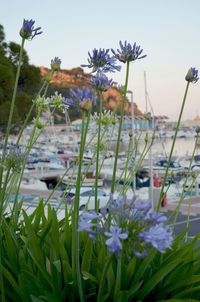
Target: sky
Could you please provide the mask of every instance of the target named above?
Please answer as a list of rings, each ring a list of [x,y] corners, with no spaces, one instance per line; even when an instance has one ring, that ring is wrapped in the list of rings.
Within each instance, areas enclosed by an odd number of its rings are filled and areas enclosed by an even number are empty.
[[[53,0],[36,0],[32,1],[22,0],[1,0],[0,23],[4,28],[7,42],[12,41],[21,44],[21,38],[19,32],[24,19],[34,19],[36,27],[41,26],[44,33],[25,43],[25,48],[30,59],[30,63],[39,66],[50,67],[51,60],[57,55],[62,61],[61,69],[71,69],[87,63],[88,55],[95,48],[112,48],[116,50],[119,46],[119,41],[126,41],[132,44],[140,45],[147,57],[131,63],[130,69],[128,89],[133,92],[134,101],[143,112],[150,111],[151,106],[155,115],[166,115],[171,120],[177,120],[183,98],[186,85],[185,76],[190,66],[200,70],[200,40],[199,36],[200,28],[200,0],[194,0],[114,0]],[[200,114],[200,81],[190,85],[182,120],[191,119]],[[107,75],[120,85],[124,85],[125,77],[125,66],[123,63],[121,72]],[[148,93],[148,103],[145,99],[145,87],[144,74],[146,74],[146,86]],[[85,73],[90,69],[84,68]]]

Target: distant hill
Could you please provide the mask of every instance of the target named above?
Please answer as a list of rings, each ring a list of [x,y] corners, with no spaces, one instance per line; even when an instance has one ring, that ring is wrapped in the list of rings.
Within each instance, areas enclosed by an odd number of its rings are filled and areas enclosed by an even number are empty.
[[[88,82],[90,80],[91,76],[90,74],[86,74],[81,67],[77,67],[70,70],[65,70],[63,69],[54,73],[51,82],[55,87],[64,88],[74,88],[79,87],[79,88],[83,86],[89,87]],[[104,108],[108,110],[109,109],[114,110],[116,107],[120,109],[120,106],[122,102],[122,98],[120,93],[117,87],[112,87],[107,90],[107,91],[103,93],[104,103]],[[45,77],[50,71],[49,69],[43,66],[40,67],[40,72],[42,77]],[[125,108],[125,112],[128,114],[132,113],[131,112],[131,105],[127,98]],[[134,103],[134,114],[137,115],[143,115],[142,111],[138,108],[137,104]]]

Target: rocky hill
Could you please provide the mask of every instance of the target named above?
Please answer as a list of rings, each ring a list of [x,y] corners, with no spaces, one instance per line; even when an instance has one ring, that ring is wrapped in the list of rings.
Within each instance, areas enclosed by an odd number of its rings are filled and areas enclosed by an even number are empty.
[[[79,67],[68,70],[62,70],[55,72],[54,73],[52,77],[51,83],[55,86],[62,88],[73,88],[85,86],[89,87],[88,82],[91,76],[92,75],[84,73],[83,69]],[[107,90],[107,91],[103,93],[104,102],[104,106],[107,110],[109,109],[114,110],[112,109],[119,108],[120,110],[120,106],[122,102],[122,98],[120,93],[117,87],[112,87]],[[45,77],[50,71],[49,69],[43,66],[39,68],[41,69],[40,70],[42,77]],[[127,99],[125,107],[125,110],[127,114],[131,113],[131,104]],[[134,102],[134,114],[137,115],[142,115],[141,109],[140,111],[138,107]]]

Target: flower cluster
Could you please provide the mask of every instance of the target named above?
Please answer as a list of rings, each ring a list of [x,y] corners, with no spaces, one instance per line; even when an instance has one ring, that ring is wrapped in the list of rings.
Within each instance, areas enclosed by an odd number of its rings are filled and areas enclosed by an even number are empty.
[[[40,96],[35,100],[36,107],[39,112],[41,112],[41,113],[46,111],[48,107],[49,103],[47,98]]]
[[[132,45],[126,41],[125,40],[124,45],[120,40],[119,45],[120,43],[120,49],[117,49],[117,53],[115,50],[111,49],[112,53],[113,53],[115,58],[124,63],[134,61],[138,59],[141,59],[146,57],[146,55],[141,55],[143,51],[143,49],[140,49],[140,46],[137,46],[135,42],[133,45]]]
[[[84,64],[80,66],[85,67],[92,68],[94,72],[98,71],[103,72],[111,72],[120,71],[121,69],[121,67],[117,65],[116,64],[116,60],[113,56],[111,57],[109,53],[109,49],[102,49],[100,48],[99,50],[95,48],[94,50],[93,48],[93,52],[91,55],[89,51],[88,53],[89,57],[88,62],[90,64]]]
[[[112,193],[111,195],[106,209],[101,209],[99,214],[91,212],[89,213],[85,212],[81,213],[78,232],[87,231],[91,239],[95,240],[99,239],[99,235],[103,236],[105,244],[108,246],[109,252],[118,255],[123,250],[122,239],[126,247],[126,251],[129,255],[134,254],[140,258],[146,255],[152,246],[162,253],[166,251],[166,249],[171,247],[173,240],[172,232],[169,226],[165,225],[166,221],[166,217],[161,213],[152,211],[150,201],[136,200],[134,197],[130,202],[126,196],[119,196],[115,199]]]
[[[107,90],[113,85],[113,81],[112,79],[108,79],[108,77],[102,72],[97,72],[97,74],[96,75],[92,77],[91,81],[89,81],[89,83],[93,88],[99,92],[103,92]]]
[[[70,97],[63,100],[63,102],[65,105],[69,105],[75,102],[79,103],[80,104],[80,108],[84,111],[88,111],[91,109],[92,103],[96,103],[97,99],[97,97],[95,94],[94,89],[91,89],[84,87],[76,89],[70,89]]]
[[[101,114],[101,121],[100,118],[99,113],[98,115],[96,111],[92,117],[92,120],[96,122],[98,124],[100,121],[103,126],[111,125],[115,125],[116,124],[116,120],[114,114],[109,110],[104,110]]]
[[[24,18],[23,25],[20,31],[20,35],[23,39],[32,40],[35,36],[40,34],[42,33],[41,28],[42,27],[34,28],[35,21],[31,19],[32,20],[25,20]]]
[[[55,108],[55,109],[59,109],[64,110],[65,108],[64,104],[63,103],[64,98],[63,98],[62,94],[58,94],[57,90],[50,98],[47,98],[47,102],[49,103],[49,106]]]

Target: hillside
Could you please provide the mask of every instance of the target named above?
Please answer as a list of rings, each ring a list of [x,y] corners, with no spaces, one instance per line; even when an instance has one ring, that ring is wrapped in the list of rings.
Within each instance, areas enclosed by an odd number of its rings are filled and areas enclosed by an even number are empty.
[[[85,86],[89,87],[88,83],[87,83],[91,76],[88,74],[84,73],[83,69],[79,67],[68,70],[61,70],[54,73],[51,82],[55,87],[64,88],[73,88]],[[122,103],[122,98],[120,93],[117,87],[112,87],[107,90],[107,91],[103,93],[104,103],[104,108],[108,110],[108,108],[112,110],[116,108],[120,108],[120,104]],[[42,66],[43,67],[40,67],[41,76],[44,77],[51,71],[46,67]],[[127,98],[125,109],[126,113],[129,114],[131,113],[131,105]],[[138,108],[137,104],[134,103],[134,114],[137,115],[142,115],[142,111]]]

